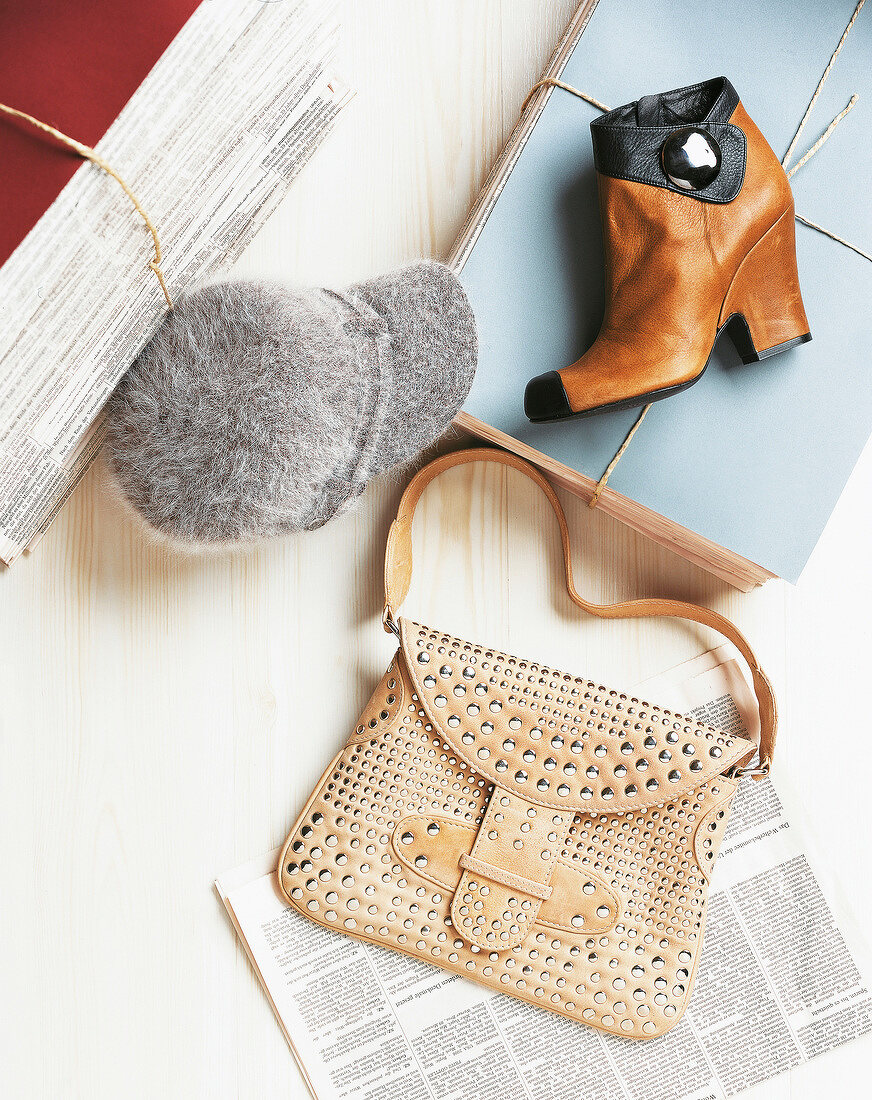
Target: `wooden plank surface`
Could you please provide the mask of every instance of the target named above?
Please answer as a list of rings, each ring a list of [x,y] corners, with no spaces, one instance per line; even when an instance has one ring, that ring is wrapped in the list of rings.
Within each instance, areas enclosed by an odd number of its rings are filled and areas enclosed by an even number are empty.
[[[369,490],[353,511],[319,531],[236,555],[176,557],[149,544],[106,493],[98,465],[33,555],[0,576],[0,820],[4,888],[0,913],[0,1073],[5,1098],[304,1097],[304,1085],[210,884],[217,874],[280,843],[328,758],[342,742],[392,653],[379,624],[383,544],[403,478],[386,478]],[[444,255],[574,6],[574,0],[347,0],[344,12],[342,73],[359,94],[239,267],[240,274],[337,285],[423,255]],[[747,633],[778,688],[784,720],[776,780],[793,791],[810,831],[810,853],[828,894],[842,897],[859,918],[872,907],[872,858],[868,847],[870,580],[872,453],[866,452],[798,588],[775,581],[744,596],[563,493],[573,533],[579,588],[593,599],[667,594],[709,603],[733,617]],[[544,503],[521,478],[492,468],[450,473],[426,495],[415,530],[416,573],[406,608],[422,620],[618,685],[629,685],[717,642],[714,634],[676,623],[606,623],[581,618],[563,593],[556,534]],[[767,1100],[810,1100],[831,1089],[834,1072],[847,1093],[868,1066],[872,1045],[865,1040],[757,1090]],[[855,950],[866,951],[862,933],[850,931]]]

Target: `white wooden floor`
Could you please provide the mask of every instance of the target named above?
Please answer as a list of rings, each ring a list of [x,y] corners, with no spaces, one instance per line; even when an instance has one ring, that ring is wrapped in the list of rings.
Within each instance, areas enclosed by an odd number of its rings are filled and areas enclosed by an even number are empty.
[[[231,557],[177,558],[149,546],[104,493],[97,467],[34,554],[0,576],[0,827],[3,891],[0,900],[0,1094],[4,1098],[302,1098],[305,1087],[211,887],[215,875],[279,843],[327,760],[344,738],[392,653],[379,624],[383,544],[400,489],[397,479],[373,486],[354,512],[315,533]],[[240,266],[240,273],[340,284],[422,255],[444,255],[572,10],[575,0],[346,0],[342,70],[359,95]],[[858,928],[872,908],[872,855],[870,851],[872,538],[872,450],[859,466],[798,588],[776,582],[743,597],[566,496],[582,591],[602,599],[661,593],[710,603],[741,623],[776,682],[784,715],[776,781],[797,794],[824,889],[854,912]],[[454,472],[429,493],[416,528],[416,576],[406,609],[426,621],[619,685],[633,683],[717,642],[715,635],[677,624],[608,624],[581,618],[562,592],[556,536],[542,500],[515,474]],[[846,1096],[866,1082],[872,1046],[868,1040],[843,1049],[757,1091],[768,1100],[810,1100],[831,1091],[835,1073]],[[850,931],[853,948],[870,957],[861,932]]]

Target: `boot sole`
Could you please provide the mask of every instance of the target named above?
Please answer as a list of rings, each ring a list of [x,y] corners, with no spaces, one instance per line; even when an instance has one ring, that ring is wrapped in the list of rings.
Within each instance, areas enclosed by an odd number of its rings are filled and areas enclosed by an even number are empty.
[[[707,359],[701,371],[693,378],[677,385],[665,387],[615,402],[607,403],[588,409],[562,416],[532,419],[532,423],[560,422],[586,418],[605,412],[632,409],[679,394],[693,386],[703,377],[715,347],[721,335],[726,332],[733,343],[744,365],[756,363],[797,346],[812,341],[812,336],[809,332],[762,350],[756,349],[745,317],[740,313],[733,313],[718,330]]]

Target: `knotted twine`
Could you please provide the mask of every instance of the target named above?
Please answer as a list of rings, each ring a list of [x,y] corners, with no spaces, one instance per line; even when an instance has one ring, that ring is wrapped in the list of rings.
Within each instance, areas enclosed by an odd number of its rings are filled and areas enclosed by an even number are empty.
[[[148,265],[157,278],[169,308],[174,306],[161,268],[162,252],[159,238],[156,228],[133,191],[125,181],[93,148],[70,137],[49,124],[43,122],[24,112],[0,103],[0,111],[10,116],[23,120],[58,140],[104,171],[118,183],[131,201],[136,211],[140,215],[151,235],[154,247],[154,255]]]
[[[819,81],[781,163],[790,179],[817,153],[860,99],[857,94],[853,94],[847,105],[830,123],[820,136],[795,165],[790,167],[795,148],[825,84],[852,28],[867,0],[858,0],[856,7]],[[652,406],[653,401],[645,405],[596,485],[589,503],[590,508],[596,507],[610,477]],[[544,78],[533,86],[525,99],[520,112],[522,116],[539,88],[549,86],[562,89],[582,99],[603,113],[609,112],[610,108],[590,95],[556,78]],[[796,220],[855,252],[872,263],[872,254],[800,214],[795,214]]]

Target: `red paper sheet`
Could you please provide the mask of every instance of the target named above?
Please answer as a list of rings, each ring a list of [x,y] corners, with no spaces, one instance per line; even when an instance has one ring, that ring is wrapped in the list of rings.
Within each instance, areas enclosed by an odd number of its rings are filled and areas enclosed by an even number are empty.
[[[198,5],[197,0],[0,0],[0,102],[28,113],[86,144],[95,145]],[[23,121],[13,120],[0,113],[0,264],[4,263],[54,200],[81,164],[81,158]]]

